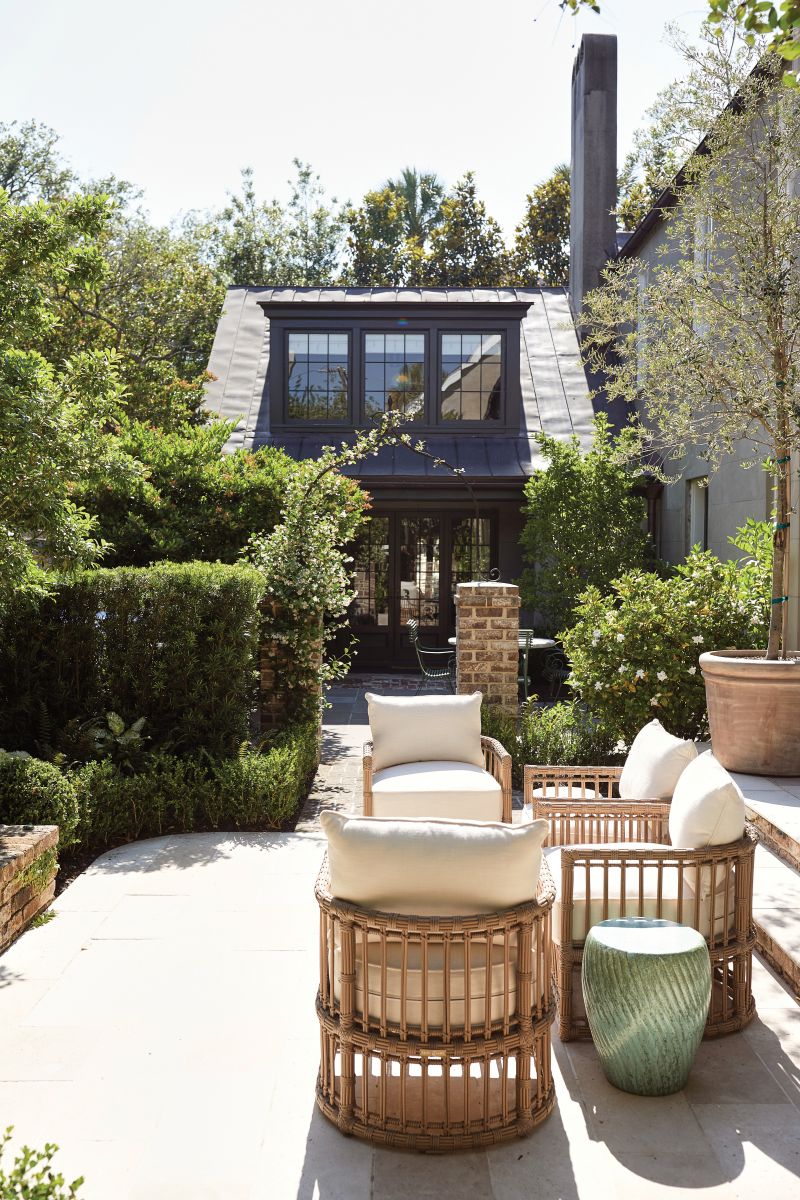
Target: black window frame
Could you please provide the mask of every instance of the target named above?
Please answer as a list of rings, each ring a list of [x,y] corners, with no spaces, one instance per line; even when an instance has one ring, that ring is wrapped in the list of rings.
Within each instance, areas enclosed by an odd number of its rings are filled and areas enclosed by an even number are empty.
[[[326,428],[348,427],[352,424],[353,402],[354,391],[353,380],[354,361],[352,332],[345,326],[312,327],[306,322],[284,328],[282,340],[282,380],[281,387],[282,409],[281,420],[290,429],[307,429],[319,426]],[[323,334],[346,335],[348,344],[347,357],[347,412],[345,417],[321,418],[303,418],[289,416],[289,393],[288,389],[289,371],[289,338],[291,334],[318,335]]]
[[[423,415],[408,422],[419,435],[468,433],[492,436],[515,436],[519,431],[522,400],[520,369],[521,319],[528,306],[515,306],[515,312],[496,311],[499,305],[481,306],[479,312],[453,305],[424,310],[422,303],[406,309],[394,304],[357,306],[351,302],[315,314],[311,305],[304,305],[301,312],[289,304],[271,306],[266,310],[270,320],[270,346],[268,382],[272,429],[279,433],[347,432],[368,425],[375,419],[366,417],[365,368],[365,334],[370,333],[423,333],[425,337],[425,403]],[[328,420],[288,418],[288,333],[346,333],[348,337],[348,417]],[[497,419],[443,419],[440,414],[442,334],[453,333],[498,333],[501,339],[501,387],[500,412]]]

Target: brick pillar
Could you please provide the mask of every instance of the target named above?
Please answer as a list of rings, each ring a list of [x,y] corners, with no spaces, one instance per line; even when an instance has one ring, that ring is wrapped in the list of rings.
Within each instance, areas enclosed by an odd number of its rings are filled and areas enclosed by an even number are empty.
[[[457,691],[461,694],[481,690],[487,705],[501,707],[510,712],[516,712],[518,701],[518,676],[519,590],[516,585],[491,581],[459,583],[455,600],[457,624]]]

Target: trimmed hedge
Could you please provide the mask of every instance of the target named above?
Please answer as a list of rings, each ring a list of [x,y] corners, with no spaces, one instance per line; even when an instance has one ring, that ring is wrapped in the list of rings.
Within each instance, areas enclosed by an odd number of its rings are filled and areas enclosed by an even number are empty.
[[[259,604],[264,586],[262,575],[250,566],[199,562],[180,564],[163,562],[148,568],[101,569],[83,573],[72,582],[60,583],[50,598],[15,605],[0,627],[0,746],[51,756],[59,747],[54,731],[62,732],[69,722],[85,722],[115,711],[127,725],[144,716],[148,748],[190,753],[201,748],[216,756],[232,755],[247,738],[257,685],[256,658],[260,634]]]
[[[208,830],[278,829],[286,826],[296,814],[318,762],[318,724],[311,722],[284,729],[263,752],[247,751],[232,759],[216,759],[207,754],[178,756],[161,752],[150,755],[139,772],[129,775],[109,761],[93,762],[63,773],[54,766],[34,759],[16,759],[0,755],[0,823],[54,823],[60,826],[60,850],[76,847],[82,852],[97,852],[135,840],[169,833]]]
[[[551,765],[617,765],[623,758],[615,737],[598,727],[597,723],[581,704],[573,700],[540,707],[530,701],[522,706],[516,719],[496,708],[483,708],[482,713],[482,733],[500,741],[512,756],[512,775],[515,786],[521,787],[523,782],[523,765],[528,764]]]
[[[74,780],[52,764],[32,758],[16,758],[0,752],[0,824],[56,824],[59,828],[59,846],[62,850],[75,844],[78,839],[78,829],[80,822],[80,806]]]

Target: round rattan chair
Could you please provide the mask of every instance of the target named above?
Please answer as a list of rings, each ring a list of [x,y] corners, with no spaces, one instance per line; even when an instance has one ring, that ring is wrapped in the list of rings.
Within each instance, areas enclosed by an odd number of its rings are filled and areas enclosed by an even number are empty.
[[[555,1098],[551,1069],[550,1027],[555,1013],[551,975],[551,913],[555,888],[543,864],[537,900],[495,913],[461,917],[414,917],[361,909],[330,895],[326,858],[315,888],[321,916],[320,981],[317,1004],[321,1033],[321,1062],[316,1091],[318,1107],[341,1131],[380,1144],[433,1152],[490,1145],[528,1134],[553,1110]]]

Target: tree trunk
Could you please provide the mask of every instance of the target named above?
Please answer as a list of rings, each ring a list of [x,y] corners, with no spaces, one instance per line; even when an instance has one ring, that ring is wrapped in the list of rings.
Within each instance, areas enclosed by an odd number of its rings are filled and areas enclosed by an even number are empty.
[[[788,578],[788,556],[789,546],[788,527],[790,508],[790,468],[789,447],[780,445],[777,449],[776,480],[776,512],[773,540],[772,592],[767,659],[783,658],[786,650],[785,644],[788,616],[788,608],[785,589]]]

